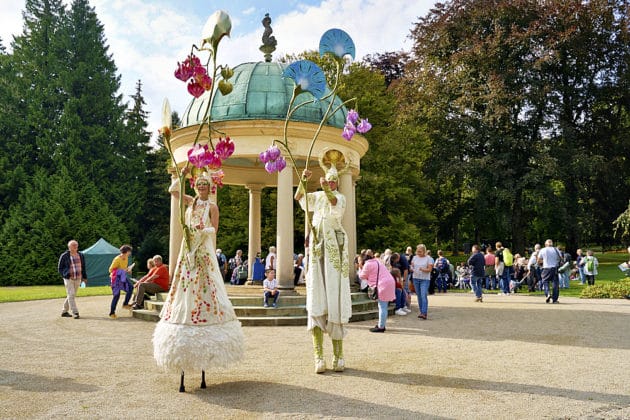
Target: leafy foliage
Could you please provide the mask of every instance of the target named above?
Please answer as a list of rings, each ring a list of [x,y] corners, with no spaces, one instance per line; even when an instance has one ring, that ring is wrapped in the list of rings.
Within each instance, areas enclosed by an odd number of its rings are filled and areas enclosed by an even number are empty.
[[[10,208],[8,216],[0,231],[0,269],[4,274],[0,281],[0,285],[52,284],[59,277],[56,264],[58,257],[66,249],[63,245],[71,239],[79,240],[80,246],[88,246],[103,236],[115,243],[127,242],[128,236],[125,227],[103,200],[95,185],[89,181],[78,182],[66,169],[49,176],[44,169],[38,169],[30,182],[23,190],[17,202]]]
[[[611,223],[610,209],[620,210],[630,192],[622,174],[629,173],[625,159],[615,158],[627,140],[627,112],[628,102],[619,97],[628,97],[627,68],[628,50],[627,6],[624,2],[565,2],[493,1],[490,8],[487,2],[457,0],[439,4],[413,27],[414,54],[397,89],[402,117],[408,122],[419,125],[430,142],[433,157],[422,170],[432,182],[434,191],[428,204],[438,215],[438,242],[453,238],[457,246],[460,228],[476,226],[466,234],[476,241],[488,236],[502,239],[520,252],[542,235],[555,237],[572,250],[585,241],[603,242],[610,237],[610,227],[602,237],[602,227]]]
[[[610,282],[602,284],[597,284],[585,288],[579,297],[586,298],[591,298],[600,299],[604,298],[621,299],[625,298],[626,296],[630,296],[630,279],[625,279],[612,283]]]

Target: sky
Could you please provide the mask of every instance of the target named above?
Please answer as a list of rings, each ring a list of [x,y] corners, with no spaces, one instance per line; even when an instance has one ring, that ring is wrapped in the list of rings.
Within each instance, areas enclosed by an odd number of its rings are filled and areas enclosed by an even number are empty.
[[[186,84],[173,77],[178,61],[182,61],[190,51],[192,44],[200,45],[201,31],[208,17],[216,10],[224,10],[230,15],[232,22],[231,36],[221,41],[217,55],[217,63],[234,67],[240,63],[263,61],[263,54],[258,50],[264,29],[260,21],[267,12],[272,20],[271,26],[278,45],[273,59],[289,54],[297,54],[306,50],[318,50],[320,36],[329,28],[339,28],[349,33],[355,43],[357,60],[371,54],[411,49],[411,41],[408,37],[414,23],[427,14],[436,0],[204,0],[89,0],[99,20],[103,24],[106,43],[121,77],[121,92],[124,102],[130,103],[138,79],[142,82],[142,93],[146,102],[145,110],[149,113],[148,130],[155,136],[160,125],[162,103],[167,97],[172,109],[181,115],[193,97],[186,92]],[[9,51],[13,35],[22,34],[25,0],[0,0],[0,38]],[[68,6],[71,0],[63,0]]]

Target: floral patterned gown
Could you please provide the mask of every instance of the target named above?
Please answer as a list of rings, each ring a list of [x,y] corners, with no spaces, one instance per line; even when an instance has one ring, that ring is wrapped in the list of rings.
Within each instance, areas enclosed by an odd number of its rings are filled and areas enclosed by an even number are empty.
[[[210,204],[195,200],[196,204],[188,207],[186,211],[186,222],[191,231],[190,251],[186,253],[184,240],[182,245],[168,296],[161,313],[161,319],[156,326],[153,337],[154,357],[158,365],[171,372],[207,370],[213,367],[225,367],[242,359],[244,347],[244,339],[240,324],[229,301],[215,253],[215,232],[195,229],[202,221],[205,226],[210,226],[209,208]]]

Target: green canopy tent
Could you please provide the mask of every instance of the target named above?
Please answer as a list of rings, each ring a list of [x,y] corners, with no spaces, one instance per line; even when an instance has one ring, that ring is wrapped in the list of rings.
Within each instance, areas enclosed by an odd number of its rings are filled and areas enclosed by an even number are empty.
[[[115,247],[102,238],[101,237],[98,241],[88,248],[82,251],[84,255],[88,280],[88,285],[95,286],[109,285],[110,283],[109,267],[116,256],[120,254],[119,249]]]

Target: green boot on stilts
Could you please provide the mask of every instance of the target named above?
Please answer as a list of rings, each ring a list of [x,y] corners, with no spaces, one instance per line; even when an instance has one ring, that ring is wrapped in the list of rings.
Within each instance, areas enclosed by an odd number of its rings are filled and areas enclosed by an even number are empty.
[[[343,340],[336,340],[332,339],[333,349],[333,370],[336,372],[343,372],[345,368],[345,362],[343,356]]]
[[[312,331],[313,343],[314,352],[315,360],[315,372],[319,374],[325,372],[326,367],[323,355],[323,331],[318,327],[314,327]]]

